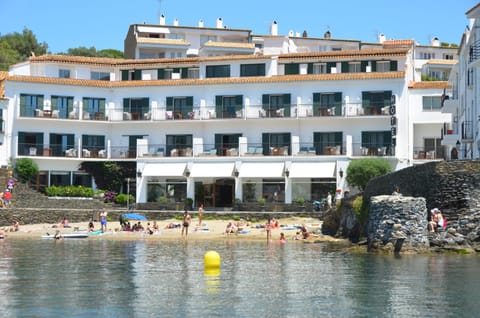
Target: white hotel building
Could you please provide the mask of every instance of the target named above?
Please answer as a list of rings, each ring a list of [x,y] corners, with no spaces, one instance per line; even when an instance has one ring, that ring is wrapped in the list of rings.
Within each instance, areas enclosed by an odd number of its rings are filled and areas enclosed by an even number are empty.
[[[46,184],[74,184],[95,185],[94,180],[79,169],[80,162],[89,161],[130,161],[136,163],[136,203],[155,202],[162,196],[177,201],[189,196],[211,208],[231,207],[236,200],[257,201],[260,197],[288,204],[300,197],[310,201],[323,198],[327,191],[348,190],[345,178],[348,165],[352,160],[368,157],[384,157],[397,169],[431,160],[449,159],[451,146],[441,146],[443,129],[450,131],[451,114],[441,112],[441,98],[448,83],[443,81],[421,82],[422,74],[443,79],[455,62],[457,49],[440,46],[436,38],[429,46],[418,45],[412,40],[386,40],[382,35],[377,43],[333,39],[328,32],[322,37],[309,37],[305,34],[277,35],[277,23],[272,23],[270,35],[252,35],[251,31],[225,28],[219,18],[215,27],[209,28],[200,23],[195,27],[166,25],[163,16],[158,25],[132,24],[125,39],[125,59],[92,58],[52,55],[32,57],[26,62],[12,66],[8,73],[0,73],[3,120],[0,164],[5,166],[24,156],[35,160],[41,170],[40,179]]]

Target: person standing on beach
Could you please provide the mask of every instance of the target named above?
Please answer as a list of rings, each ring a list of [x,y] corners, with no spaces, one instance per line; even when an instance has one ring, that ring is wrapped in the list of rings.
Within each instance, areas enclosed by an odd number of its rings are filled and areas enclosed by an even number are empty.
[[[181,232],[182,238],[185,232],[185,237],[187,237],[188,233],[188,228],[190,224],[191,220],[191,218],[190,214],[189,214],[187,209],[185,209],[184,215],[183,217],[182,230]]]
[[[332,197],[330,192],[327,192],[327,200],[326,198],[327,202],[328,208],[332,208]]]
[[[105,232],[107,229],[107,216],[108,214],[106,210],[104,208],[103,210],[100,214],[101,230],[103,232]]]
[[[198,211],[198,221],[199,221],[198,225],[201,226],[202,224],[202,220],[204,211],[203,204],[200,204]]]
[[[265,230],[267,234],[267,241],[268,243],[271,239],[272,224],[271,221],[270,216],[267,220],[267,222],[265,224]]]

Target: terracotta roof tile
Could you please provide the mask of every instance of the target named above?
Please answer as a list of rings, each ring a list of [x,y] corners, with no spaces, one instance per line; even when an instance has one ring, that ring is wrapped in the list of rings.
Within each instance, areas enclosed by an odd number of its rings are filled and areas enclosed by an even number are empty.
[[[188,46],[190,45],[190,43],[186,41],[182,40],[172,39],[152,38],[144,37],[140,37],[137,39],[137,43],[159,44],[169,45]]]
[[[446,81],[424,81],[420,82],[410,82],[408,86],[410,90],[411,89],[444,89],[451,88],[451,84],[450,84]]]
[[[393,49],[375,49],[355,50],[333,51],[312,52],[298,53],[280,54],[279,57],[281,59],[306,58],[310,58],[314,57],[316,58],[333,59],[346,58],[344,59],[353,58],[363,57],[367,58],[369,57],[392,56],[402,56],[407,55],[408,49],[402,48],[395,48]]]
[[[251,49],[255,49],[255,45],[254,43],[250,43],[230,42],[220,42],[208,41],[202,45],[205,47],[223,47],[234,48]]]
[[[412,47],[414,44],[414,40],[387,40],[383,42],[383,47],[386,48],[393,48],[408,47]]]
[[[229,78],[188,79],[166,80],[148,80],[126,81],[110,81],[88,80],[43,77],[25,76],[16,75],[12,76],[8,76],[7,81],[34,83],[60,85],[113,88],[120,87],[143,87],[166,86],[210,85],[235,84],[275,83],[280,82],[324,81],[362,80],[383,79],[396,79],[405,77],[405,72],[399,71],[397,72],[383,72],[361,73],[315,74],[317,75],[287,75],[268,77],[251,77]]]

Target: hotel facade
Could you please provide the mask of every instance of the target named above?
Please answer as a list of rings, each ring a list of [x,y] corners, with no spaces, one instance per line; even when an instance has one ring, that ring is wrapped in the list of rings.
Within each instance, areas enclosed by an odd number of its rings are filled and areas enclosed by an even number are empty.
[[[236,201],[255,202],[262,198],[269,202],[290,203],[300,198],[310,201],[323,199],[329,190],[343,192],[351,190],[345,179],[349,163],[360,158],[380,157],[386,159],[395,170],[432,160],[450,159],[453,145],[443,144],[444,134],[453,133],[451,113],[441,112],[444,96],[450,85],[445,81],[457,59],[457,49],[441,45],[436,37],[429,45],[422,46],[412,40],[387,40],[382,34],[376,43],[334,39],[328,31],[321,37],[308,37],[307,32],[278,35],[278,25],[273,21],[269,35],[253,35],[251,31],[226,28],[219,17],[214,27],[205,27],[202,21],[195,27],[180,26],[177,21],[167,26],[162,15],[159,25],[136,24],[130,26],[125,41],[125,59],[94,58],[54,55],[32,57],[26,62],[12,66],[9,72],[0,73],[2,99],[0,105],[3,120],[0,165],[12,165],[18,158],[32,158],[40,167],[39,182],[48,185],[76,184],[95,187],[95,179],[78,168],[82,162],[95,161],[135,162],[136,168],[134,179],[137,204],[167,200],[181,202],[187,197],[210,208],[231,208]]]

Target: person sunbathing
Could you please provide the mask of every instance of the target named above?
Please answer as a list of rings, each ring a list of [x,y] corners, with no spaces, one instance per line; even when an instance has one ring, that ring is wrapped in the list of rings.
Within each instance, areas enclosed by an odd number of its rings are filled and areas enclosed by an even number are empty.
[[[237,227],[231,222],[229,222],[226,227],[225,232],[227,234],[231,234],[236,232],[237,231]]]

